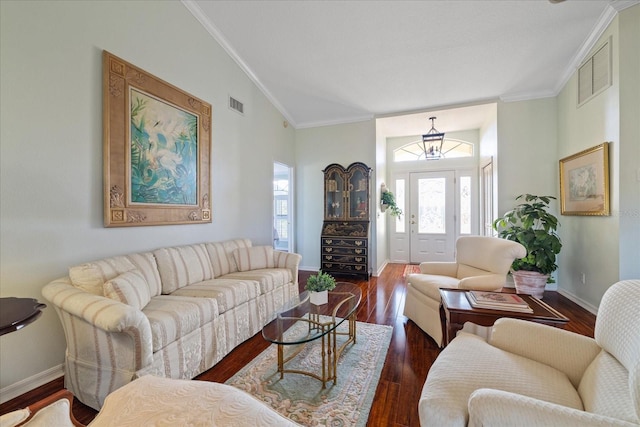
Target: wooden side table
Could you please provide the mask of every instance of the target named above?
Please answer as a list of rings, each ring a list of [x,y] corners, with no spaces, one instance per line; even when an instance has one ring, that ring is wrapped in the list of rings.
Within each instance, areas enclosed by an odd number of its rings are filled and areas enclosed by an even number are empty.
[[[467,290],[461,289],[439,289],[442,301],[441,314],[445,346],[455,337],[457,332],[462,329],[465,322],[470,322],[482,326],[492,326],[496,320],[502,317],[506,317],[532,321],[557,327],[564,328],[569,319],[553,308],[540,300],[530,295],[519,294],[533,310],[533,313],[526,313],[504,310],[500,310],[473,308],[466,297]]]
[[[42,311],[47,305],[38,302],[36,299],[28,298],[7,297],[5,298],[0,298],[0,335],[16,331],[33,322],[42,315]]]

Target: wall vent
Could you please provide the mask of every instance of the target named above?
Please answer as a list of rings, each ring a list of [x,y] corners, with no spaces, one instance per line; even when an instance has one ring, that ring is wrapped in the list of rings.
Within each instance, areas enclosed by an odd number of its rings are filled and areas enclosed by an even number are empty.
[[[611,38],[598,48],[594,54],[590,57],[579,67],[578,74],[578,106],[582,105],[612,85]]]
[[[243,103],[234,98],[230,96],[229,97],[229,108],[241,114],[244,114],[244,107]]]

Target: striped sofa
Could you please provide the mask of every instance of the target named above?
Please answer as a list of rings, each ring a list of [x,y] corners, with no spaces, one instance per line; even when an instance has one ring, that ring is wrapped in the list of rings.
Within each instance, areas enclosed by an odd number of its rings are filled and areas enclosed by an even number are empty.
[[[73,392],[78,399],[98,411],[108,394],[138,377],[149,374],[176,379],[191,379],[213,366],[238,345],[257,333],[267,323],[275,317],[275,312],[286,301],[298,295],[298,268],[301,255],[276,251],[268,246],[253,246],[249,239],[222,241],[158,249],[154,251],[113,257],[71,267],[67,277],[54,280],[43,288],[43,296],[52,303],[61,320],[67,343],[65,358],[65,387]]]

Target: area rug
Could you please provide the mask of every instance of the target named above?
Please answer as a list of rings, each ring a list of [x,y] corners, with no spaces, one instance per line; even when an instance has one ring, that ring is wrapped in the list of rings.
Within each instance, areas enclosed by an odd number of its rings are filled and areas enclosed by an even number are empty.
[[[355,344],[348,345],[338,359],[337,382],[329,381],[324,390],[320,381],[306,375],[285,372],[283,380],[277,372],[277,345],[272,345],[226,382],[253,395],[285,416],[298,423],[305,426],[362,427],[366,424],[391,338],[392,327],[388,326],[357,322],[357,339]],[[284,366],[288,369],[299,369],[313,371],[319,374],[321,368],[320,339],[306,344],[305,348],[292,360]],[[338,331],[345,331],[349,322],[343,322]],[[337,340],[338,347],[347,337],[339,336]],[[293,351],[295,346],[286,346],[285,351],[285,358],[288,351]]]
[[[403,277],[405,277],[409,275],[409,274],[420,273],[420,270],[419,265],[411,264],[407,264],[409,265],[406,265],[403,273]]]

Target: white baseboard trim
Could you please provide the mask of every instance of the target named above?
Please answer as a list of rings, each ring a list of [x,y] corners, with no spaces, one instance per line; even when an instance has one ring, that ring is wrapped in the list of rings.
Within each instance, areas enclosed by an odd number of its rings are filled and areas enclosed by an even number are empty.
[[[318,267],[304,266],[299,266],[298,270],[303,271],[318,272],[319,270],[319,268]]]
[[[64,375],[64,365],[60,364],[47,370],[15,383],[1,389],[0,390],[0,403],[4,403],[21,395],[35,389],[56,379]]]
[[[388,260],[385,260],[379,269],[374,273],[373,274],[374,277],[379,277],[382,273],[382,272],[388,264],[389,263]]]
[[[597,316],[598,307],[594,306],[571,293],[559,288],[557,292],[588,311]]]

